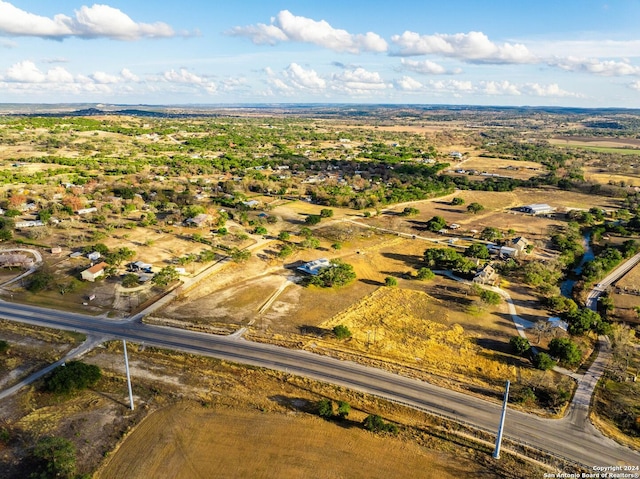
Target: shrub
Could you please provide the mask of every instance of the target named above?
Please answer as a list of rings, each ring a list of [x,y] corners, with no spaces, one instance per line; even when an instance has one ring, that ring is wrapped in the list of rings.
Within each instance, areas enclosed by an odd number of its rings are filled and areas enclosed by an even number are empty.
[[[58,394],[67,394],[73,391],[85,389],[94,385],[101,378],[101,372],[98,366],[90,365],[77,361],[72,361],[56,368],[45,381],[45,389],[50,392]]]
[[[553,360],[548,354],[544,353],[540,353],[533,357],[533,363],[536,368],[545,371],[552,369],[557,364]]]
[[[389,276],[385,278],[385,286],[392,287],[393,287],[397,286],[398,283],[396,278]]]
[[[315,225],[319,224],[322,218],[320,215],[308,215],[305,219],[305,224],[310,225]]]
[[[419,280],[430,280],[434,278],[435,277],[435,273],[430,269],[425,267],[423,267],[418,270],[416,278]]]
[[[5,354],[9,349],[9,344],[8,342],[4,340],[0,340],[0,354]]]
[[[333,332],[338,339],[346,339],[352,336],[352,334],[348,327],[344,325],[337,325],[333,328]]]
[[[363,422],[363,427],[367,430],[373,432],[388,432],[392,434],[397,434],[398,430],[397,425],[390,423],[385,423],[379,415],[371,414],[366,417]]]
[[[574,342],[567,338],[553,338],[549,344],[549,351],[552,356],[558,358],[563,363],[570,365],[574,365],[580,362],[582,358],[582,353]]]
[[[531,348],[529,341],[525,338],[520,336],[513,336],[509,342],[511,347],[516,354],[521,356],[528,352]]]
[[[332,217],[334,213],[332,209],[321,209],[320,214],[321,217],[324,218],[328,218]]]
[[[330,419],[334,416],[333,402],[326,398],[319,401],[316,405],[317,414],[321,417],[326,419]]]
[[[76,450],[74,445],[69,440],[59,437],[44,437],[37,442],[32,453],[32,462],[35,466],[36,472],[29,477],[38,478],[55,478],[68,479],[75,477],[76,465]]]

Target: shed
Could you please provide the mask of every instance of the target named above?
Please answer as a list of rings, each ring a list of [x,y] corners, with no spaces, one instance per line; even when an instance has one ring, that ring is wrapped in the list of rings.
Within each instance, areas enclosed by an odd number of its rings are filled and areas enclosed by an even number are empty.
[[[81,276],[84,280],[92,282],[98,278],[104,275],[104,269],[109,265],[105,262],[101,262],[81,272]]]
[[[529,214],[537,215],[542,214],[549,214],[555,212],[555,208],[547,204],[531,204],[520,207],[520,211]]]

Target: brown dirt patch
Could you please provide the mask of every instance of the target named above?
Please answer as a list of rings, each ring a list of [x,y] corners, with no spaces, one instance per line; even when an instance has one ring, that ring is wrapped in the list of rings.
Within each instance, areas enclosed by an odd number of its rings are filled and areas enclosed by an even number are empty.
[[[117,453],[96,477],[101,478],[125,477],[132,478],[162,477],[187,478],[206,477],[233,478],[241,477],[282,478],[336,478],[340,477],[361,478],[403,478],[407,477],[452,478],[476,475],[479,467],[463,457],[454,459],[452,455],[434,453],[401,439],[374,435],[357,428],[345,427],[306,415],[265,414],[257,411],[233,410],[218,408],[208,409],[182,404],[161,410],[148,417],[127,439]],[[430,464],[427,471],[423,465]]]

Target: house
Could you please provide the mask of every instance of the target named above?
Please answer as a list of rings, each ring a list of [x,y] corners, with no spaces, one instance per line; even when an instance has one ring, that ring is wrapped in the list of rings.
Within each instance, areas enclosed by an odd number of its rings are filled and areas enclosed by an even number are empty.
[[[62,252],[62,248],[57,246],[55,247],[51,247],[51,254],[60,254]]]
[[[535,215],[539,215],[550,214],[555,212],[555,208],[547,204],[531,204],[520,207],[520,211],[529,214]]]
[[[41,221],[37,220],[26,220],[24,221],[19,221],[15,223],[15,227],[16,229],[25,228],[36,227],[45,226],[45,223]]]
[[[259,201],[255,200],[251,200],[247,201],[242,201],[242,204],[250,208],[256,208],[260,203]]]
[[[314,276],[318,275],[321,270],[325,268],[330,267],[331,265],[330,261],[324,258],[322,258],[306,263],[301,266],[295,268],[300,271]]]
[[[515,248],[505,246],[501,246],[499,250],[499,255],[504,258],[514,258],[518,256],[519,250]]]
[[[530,244],[530,243],[526,238],[522,237],[517,237],[512,240],[512,247],[518,250],[519,254],[525,253],[527,248]]]
[[[91,208],[86,208],[77,210],[76,213],[76,214],[81,215],[83,215],[96,212],[98,211],[97,207],[89,207]]]
[[[104,270],[109,265],[105,262],[101,262],[81,272],[82,279],[87,281],[94,282],[98,278],[104,275]]]
[[[188,218],[185,222],[187,225],[199,227],[203,226],[208,223],[211,219],[211,216],[207,214],[203,213],[192,218]]]
[[[92,261],[94,261],[100,258],[101,256],[101,254],[99,252],[95,251],[88,254],[87,253],[87,258]]]
[[[474,275],[473,282],[478,284],[491,285],[496,285],[499,281],[499,277],[494,268],[490,264],[486,264]]]

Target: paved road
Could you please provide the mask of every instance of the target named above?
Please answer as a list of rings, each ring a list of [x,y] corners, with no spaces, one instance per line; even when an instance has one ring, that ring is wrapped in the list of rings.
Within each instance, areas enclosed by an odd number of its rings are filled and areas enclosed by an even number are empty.
[[[92,335],[122,339],[154,346],[211,356],[236,362],[283,371],[343,386],[445,415],[488,430],[496,430],[500,415],[500,404],[494,403],[372,368],[303,351],[287,349],[267,344],[253,343],[237,337],[227,337],[149,325],[128,321],[117,321],[11,303],[0,302],[0,318],[82,332]],[[640,454],[619,445],[595,431],[586,431],[583,427],[572,423],[571,416],[561,420],[550,420],[508,410],[504,436],[530,443],[537,448],[555,452],[580,463],[594,466],[623,464],[640,465]]]

